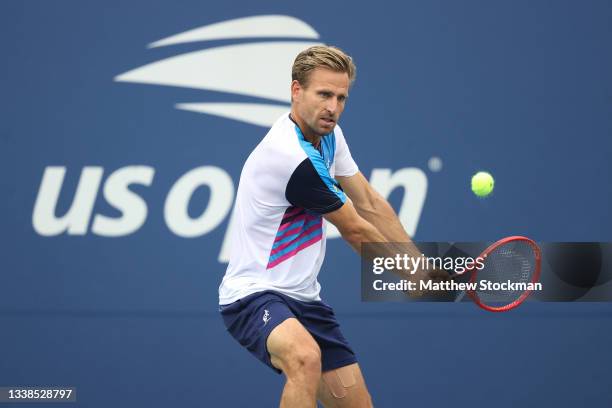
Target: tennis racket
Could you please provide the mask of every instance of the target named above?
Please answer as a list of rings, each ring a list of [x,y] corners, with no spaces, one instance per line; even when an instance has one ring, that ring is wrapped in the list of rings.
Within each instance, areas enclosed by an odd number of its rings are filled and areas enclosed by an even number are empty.
[[[466,294],[480,307],[491,312],[505,312],[517,307],[526,300],[532,291],[531,286],[539,281],[541,270],[541,250],[533,240],[520,236],[512,236],[500,240],[486,248],[480,255],[483,267],[479,269],[475,265],[460,275],[452,277],[469,276],[469,282],[475,284],[475,289],[469,289],[460,293],[454,301],[461,301]]]

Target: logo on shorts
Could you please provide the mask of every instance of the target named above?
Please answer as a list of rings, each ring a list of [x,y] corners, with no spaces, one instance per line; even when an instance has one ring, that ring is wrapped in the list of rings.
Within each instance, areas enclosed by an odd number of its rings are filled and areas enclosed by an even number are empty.
[[[264,310],[264,314],[262,319],[264,322],[264,327],[270,319],[270,314],[268,310],[266,310],[268,309]]]

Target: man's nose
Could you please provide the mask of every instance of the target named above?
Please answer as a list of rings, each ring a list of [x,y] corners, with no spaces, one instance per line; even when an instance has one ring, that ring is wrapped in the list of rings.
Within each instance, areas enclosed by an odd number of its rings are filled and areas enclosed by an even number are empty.
[[[328,110],[331,114],[335,114],[338,107],[338,102],[336,98],[329,98],[326,105],[326,110]]]

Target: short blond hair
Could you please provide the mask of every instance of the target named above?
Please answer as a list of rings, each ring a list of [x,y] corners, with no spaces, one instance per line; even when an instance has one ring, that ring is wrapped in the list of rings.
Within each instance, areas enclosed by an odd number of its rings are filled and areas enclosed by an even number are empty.
[[[292,68],[292,80],[297,80],[302,86],[307,87],[311,72],[316,68],[326,68],[334,71],[347,73],[349,78],[349,83],[351,86],[356,77],[356,67],[351,57],[337,47],[324,45],[315,45],[299,53],[294,62]]]

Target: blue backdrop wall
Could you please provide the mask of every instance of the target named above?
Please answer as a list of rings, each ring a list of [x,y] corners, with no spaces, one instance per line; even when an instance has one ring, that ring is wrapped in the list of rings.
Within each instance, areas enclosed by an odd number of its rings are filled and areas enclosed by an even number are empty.
[[[2,252],[0,267],[0,385],[75,385],[80,405],[91,407],[275,406],[284,381],[247,354],[227,334],[217,313],[217,288],[225,268],[224,244],[242,163],[278,113],[288,109],[289,66],[297,51],[319,41],[340,46],[354,57],[359,72],[341,123],[361,172],[387,194],[411,233],[420,241],[486,241],[517,234],[548,241],[611,241],[612,76],[611,32],[612,6],[606,1],[424,2],[384,3],[324,2],[205,2],[199,1],[63,2],[5,1],[0,6],[0,113],[0,209]],[[529,304],[501,316],[488,314],[468,304],[372,304],[360,302],[359,259],[339,238],[329,240],[328,257],[320,275],[324,299],[335,307],[346,335],[356,350],[377,407],[469,405],[608,406],[612,401],[609,385],[612,312],[608,304]],[[496,177],[495,193],[486,200],[477,200],[469,190],[470,175],[484,168]]]

